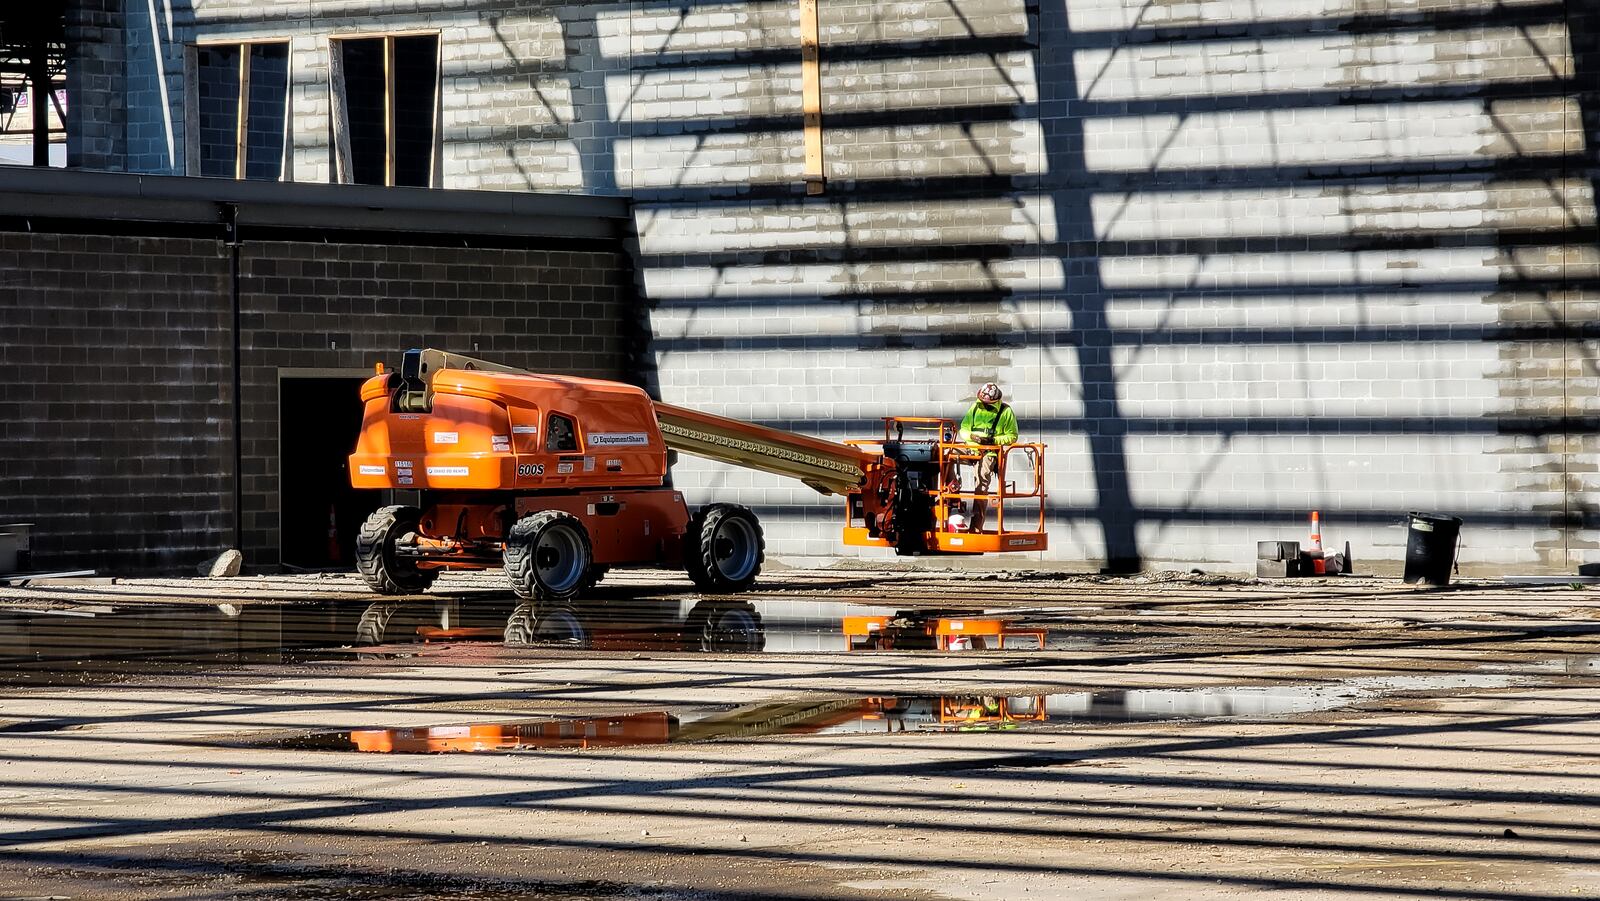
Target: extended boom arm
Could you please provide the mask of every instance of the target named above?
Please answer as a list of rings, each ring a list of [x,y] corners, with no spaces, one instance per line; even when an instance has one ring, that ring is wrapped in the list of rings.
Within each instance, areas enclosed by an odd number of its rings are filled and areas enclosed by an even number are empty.
[[[825,494],[845,494],[862,487],[871,472],[882,466],[882,456],[847,445],[741,421],[682,407],[656,402],[654,406],[664,440],[669,448],[739,466],[795,478]]]

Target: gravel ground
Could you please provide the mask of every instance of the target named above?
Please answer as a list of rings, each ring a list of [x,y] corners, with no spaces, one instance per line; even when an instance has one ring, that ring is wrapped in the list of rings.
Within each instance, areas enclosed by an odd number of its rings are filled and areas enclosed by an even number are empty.
[[[760,616],[769,653],[693,653],[659,637],[701,599],[675,574],[631,572],[606,580],[595,606],[613,615],[587,648],[455,642],[350,648],[341,631],[370,598],[351,576],[124,581],[3,590],[0,605],[10,662],[0,679],[0,897],[133,898],[1039,898],[1433,897],[1534,899],[1600,896],[1598,594],[1564,587],[1524,590],[1475,581],[1448,591],[1419,591],[1383,579],[1262,582],[1183,573],[1128,580],[1036,573],[776,572],[749,599]],[[286,740],[311,733],[496,724],[616,722],[665,714],[677,718],[677,739],[588,748],[539,746],[487,753],[373,754],[307,748]],[[844,652],[837,618],[858,610],[993,612],[1014,628],[1044,631],[1043,650]],[[1045,721],[937,722],[905,713],[991,699],[1045,698]],[[432,595],[493,611],[508,603],[496,579],[449,576]],[[217,622],[266,622],[281,624],[273,653],[219,645]],[[184,634],[207,653],[132,655],[128,649],[173,647]]]

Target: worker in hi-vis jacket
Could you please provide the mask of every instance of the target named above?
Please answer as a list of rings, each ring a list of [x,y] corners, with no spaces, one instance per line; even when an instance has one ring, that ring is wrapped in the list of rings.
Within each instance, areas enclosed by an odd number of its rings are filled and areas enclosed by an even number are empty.
[[[1005,447],[1018,442],[1018,428],[1016,419],[1009,405],[1002,402],[1002,390],[993,382],[985,384],[978,390],[975,401],[967,411],[959,426],[958,440],[968,444]],[[989,485],[999,465],[999,452],[991,451],[982,455],[978,461],[975,493],[982,494],[989,490]],[[979,498],[974,501],[969,530],[975,532],[983,530],[987,507],[987,498]]]

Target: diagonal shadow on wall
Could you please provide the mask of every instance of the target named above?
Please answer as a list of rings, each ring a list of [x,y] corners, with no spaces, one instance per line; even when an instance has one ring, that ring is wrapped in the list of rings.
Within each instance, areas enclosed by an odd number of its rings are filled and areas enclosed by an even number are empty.
[[[1074,330],[1080,338],[1075,345],[1079,388],[1084,417],[1092,424],[1085,433],[1097,490],[1093,513],[1103,536],[1106,570],[1129,573],[1141,569],[1142,559],[1135,529],[1138,518],[1129,486],[1125,443],[1127,431],[1117,395],[1117,381],[1106,314],[1108,295],[1097,257],[1076,268],[1071,259],[1062,258],[1069,291],[1061,300],[1071,312]],[[1052,188],[1058,240],[1068,243],[1096,241],[1087,175],[1082,166],[1085,158],[1083,117],[1072,114],[1071,107],[1081,96],[1070,53],[1040,53],[1038,61],[1041,82],[1040,117],[1048,179],[1063,182]],[[1044,2],[1037,6],[1040,48],[1071,46],[1065,4]]]
[[[1595,14],[1577,0],[1376,13],[1354,5],[1303,20],[1263,14],[1198,22],[1122,9],[1130,18],[1078,22],[1084,6],[1020,2],[1026,29],[971,25],[982,11],[966,5],[956,14],[970,31],[907,37],[892,26],[823,45],[824,71],[866,72],[858,83],[878,106],[848,96],[825,116],[830,155],[872,130],[916,135],[954,126],[966,131],[973,167],[917,167],[926,148],[884,145],[884,155],[907,163],[830,176],[827,196],[807,200],[762,149],[798,134],[799,116],[780,101],[799,51],[778,37],[704,49],[689,31],[609,64],[632,78],[626,109],[609,109],[618,141],[690,147],[682,165],[635,158],[629,191],[647,232],[636,265],[671,289],[642,299],[660,324],[640,360],[681,375],[792,359],[970,360],[968,376],[1033,349],[1057,363],[1026,426],[1088,451],[1082,477],[1094,490],[1054,504],[1058,519],[1099,531],[1106,568],[1125,571],[1163,553],[1149,526],[1299,522],[1307,492],[1327,494],[1329,517],[1366,521],[1380,513],[1404,457],[1489,460],[1455,469],[1502,478],[1512,497],[1458,496],[1445,478],[1397,487],[1484,525],[1541,528],[1540,557],[1562,567],[1587,523],[1568,448],[1595,428],[1563,376],[1533,370],[1586,351],[1594,327],[1566,301],[1593,297],[1595,280],[1570,262],[1593,246],[1592,206],[1574,180],[1594,179],[1593,152],[1549,137],[1566,104],[1580,108],[1586,134],[1597,135]],[[878,409],[814,397],[782,410],[765,401],[790,395],[723,391],[706,398],[733,414],[805,432],[869,432]],[[1365,59],[1365,51],[1433,53],[1488,34],[1498,43],[1466,50],[1474,63],[1418,78]],[[886,71],[932,73],[958,56],[995,90],[957,95],[894,90]],[[1322,469],[1292,484],[1279,458],[1338,459],[1343,453],[1395,468],[1335,502],[1349,486]],[[1304,39],[1355,61],[1306,64],[1309,81],[1273,77],[1272,42]],[[1035,157],[1020,167],[970,138],[977,123],[1036,128]],[[772,104],[672,104],[640,87],[693,85],[700,77]],[[1241,451],[1270,461],[1223,475],[1233,486],[1170,471]],[[685,27],[691,14],[723,4],[641,2],[628,9]],[[957,224],[944,232],[891,219],[894,210],[925,202]],[[1405,120],[1414,114],[1471,134],[1434,141]],[[1243,56],[1248,76],[1230,80],[1206,52]],[[750,499],[786,519],[803,520],[805,505]],[[856,317],[820,330],[791,323],[843,311]],[[1183,227],[1129,227],[1134,208]],[[1150,62],[1167,51],[1191,83]],[[1250,222],[1233,227],[1228,212],[1253,203]],[[1157,379],[1137,370],[1148,362],[1175,373]],[[1425,225],[1407,228],[1406,211],[1420,209]],[[1006,275],[1032,266],[1041,274],[1031,281]],[[752,373],[752,387],[773,382],[769,371]],[[1271,213],[1274,204],[1299,204],[1300,213]],[[744,154],[726,170],[717,155]]]

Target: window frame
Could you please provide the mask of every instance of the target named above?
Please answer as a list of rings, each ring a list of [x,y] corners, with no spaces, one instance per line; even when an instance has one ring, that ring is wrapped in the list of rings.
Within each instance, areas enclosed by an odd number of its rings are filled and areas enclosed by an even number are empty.
[[[396,162],[395,40],[399,38],[430,37],[435,38],[435,57],[432,112],[432,145],[429,161],[428,187],[441,188],[443,134],[442,101],[444,84],[443,63],[443,35],[441,29],[376,30],[368,32],[336,33],[327,37],[330,112],[329,121],[332,181],[341,184],[355,184],[348,117],[347,93],[341,42],[383,39],[385,160],[383,187],[395,187]]]
[[[247,179],[249,128],[248,124],[250,48],[260,45],[284,45],[286,69],[282,144],[277,182],[291,181],[293,102],[295,52],[292,39],[286,36],[241,38],[225,36],[211,36],[196,40],[185,47],[185,89],[184,93],[185,175],[201,176],[201,150],[199,92],[199,56],[201,49],[233,47],[239,50],[239,88],[236,102],[234,180],[267,180],[263,179]]]

